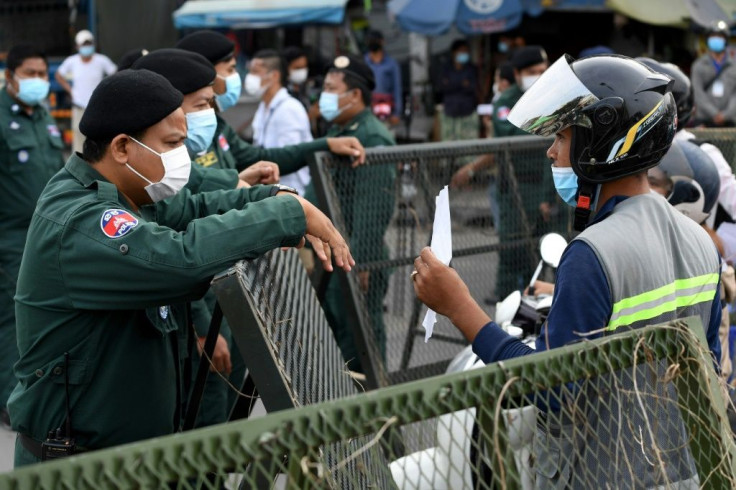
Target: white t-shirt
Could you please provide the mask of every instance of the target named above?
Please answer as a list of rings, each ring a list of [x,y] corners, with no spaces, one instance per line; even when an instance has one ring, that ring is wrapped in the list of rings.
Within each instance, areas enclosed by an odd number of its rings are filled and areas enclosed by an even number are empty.
[[[291,96],[285,88],[281,88],[274,97],[267,108],[263,101],[259,105],[252,124],[254,135],[254,144],[266,148],[277,148],[312,141],[311,130],[307,113],[303,105],[298,100]],[[296,172],[281,176],[280,183],[295,188],[302,196],[311,179],[309,167],[304,167]]]
[[[82,108],[86,108],[92,93],[105,76],[113,75],[117,69],[116,65],[106,56],[101,54],[95,53],[87,63],[83,61],[81,55],[77,54],[67,57],[59,67],[58,72],[65,78],[71,82],[72,88],[72,100],[73,104]]]

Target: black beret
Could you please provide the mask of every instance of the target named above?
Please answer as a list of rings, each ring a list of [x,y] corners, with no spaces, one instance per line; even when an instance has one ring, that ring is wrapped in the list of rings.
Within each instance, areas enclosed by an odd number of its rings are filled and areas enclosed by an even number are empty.
[[[175,48],[168,48],[154,51],[136,61],[133,65],[132,69],[145,69],[153,71],[162,75],[168,79],[174,87],[185,95],[196,91],[213,83],[216,76],[216,72],[212,64],[200,54]]]
[[[147,70],[125,70],[103,79],[93,92],[79,125],[80,131],[89,138],[97,140],[112,138],[120,134],[138,133],[156,124],[181,106],[183,98],[182,93],[174,88],[170,82],[162,76]]]
[[[375,89],[375,80],[373,71],[361,58],[351,55],[345,55],[336,57],[328,71],[337,71],[352,75],[365,84],[367,88],[371,91]]]
[[[515,69],[519,70],[541,63],[545,63],[549,61],[545,50],[540,46],[526,46],[516,49],[513,54],[510,60]]]
[[[209,30],[202,30],[190,34],[181,39],[175,46],[177,48],[198,53],[202,55],[206,58],[214,65],[228,58],[234,54],[235,44],[224,35],[218,32]]]
[[[142,48],[138,48],[126,52],[119,60],[117,66],[117,71],[120,71],[131,68],[132,65],[140,58],[148,54],[148,50]]]

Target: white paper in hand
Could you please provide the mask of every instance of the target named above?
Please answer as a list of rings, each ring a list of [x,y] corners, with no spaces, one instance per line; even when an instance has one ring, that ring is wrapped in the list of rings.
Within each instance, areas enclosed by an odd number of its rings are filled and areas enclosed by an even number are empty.
[[[436,207],[431,244],[430,247],[432,251],[443,264],[448,265],[452,258],[452,243],[449,198],[448,188],[446,185],[436,198]],[[430,309],[426,313],[423,323],[425,330],[425,344],[432,335],[434,325],[436,322],[436,312]]]

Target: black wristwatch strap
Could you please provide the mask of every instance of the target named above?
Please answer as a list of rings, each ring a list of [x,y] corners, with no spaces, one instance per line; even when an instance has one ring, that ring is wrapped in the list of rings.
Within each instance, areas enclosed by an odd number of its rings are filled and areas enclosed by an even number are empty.
[[[298,191],[295,189],[291,187],[285,185],[279,184],[274,184],[271,189],[270,196],[271,197],[276,196],[277,193],[282,192],[288,192],[297,195],[299,195]]]

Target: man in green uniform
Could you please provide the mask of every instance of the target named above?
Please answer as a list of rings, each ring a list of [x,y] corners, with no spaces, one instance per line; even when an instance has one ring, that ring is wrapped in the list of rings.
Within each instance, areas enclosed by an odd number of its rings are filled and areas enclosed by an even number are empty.
[[[330,151],[337,154],[355,157],[356,165],[364,162],[364,150],[358,139],[351,137],[330,137],[317,139],[310,142],[278,148],[262,148],[251,145],[238,136],[234,129],[228,125],[221,115],[216,114],[217,122],[213,140],[204,152],[192,155],[193,160],[205,167],[226,168],[233,168],[241,171],[260,161],[277,162],[280,174],[286,174],[295,172],[307,165],[307,156],[318,151]],[[218,75],[214,88],[218,95],[213,102],[221,111],[233,106],[224,100],[218,87],[223,81],[233,83],[231,78],[234,71],[234,58],[230,59],[234,52],[234,44],[222,34],[211,31],[199,31],[185,37],[177,44],[177,48],[199,53],[206,57],[216,68]],[[236,89],[228,88],[223,94]]]
[[[339,202],[353,252],[358,265],[389,258],[384,241],[384,235],[394,210],[394,197],[395,169],[389,165],[374,165],[355,168],[336,168],[334,176]],[[350,56],[341,56],[335,59],[325,78],[319,104],[322,117],[333,124],[328,132],[328,137],[353,136],[366,147],[394,146],[395,142],[385,125],[374,116],[370,107],[371,93],[375,85],[373,72],[362,59]],[[344,304],[344,297],[337,278],[333,276],[329,281],[326,293],[325,312],[349,368],[359,373],[362,369]],[[385,270],[358,271],[359,282],[366,299],[366,305],[380,352],[385,357],[385,329],[383,321],[383,299],[387,291],[389,271]],[[306,198],[317,204],[313,184],[309,184],[305,193]]]
[[[500,216],[498,227],[500,246],[505,247],[500,250],[495,294],[497,299],[501,299],[512,291],[522,289],[533,273],[536,262],[536,243],[516,246],[506,246],[511,242],[527,239],[553,230],[552,203],[557,201],[549,172],[539,173],[539,157],[515,154],[512,162],[501,162],[498,171],[498,197]],[[492,120],[494,137],[529,135],[506,120],[509,112],[524,93],[548,67],[547,54],[541,46],[527,46],[516,50],[511,59],[516,79],[516,83],[503,92],[495,103]],[[539,155],[544,158],[540,150]]]
[[[40,103],[48,94],[49,89],[47,60],[43,52],[32,46],[20,45],[12,48],[8,53],[5,74],[5,87],[0,93],[0,420],[5,425],[9,425],[6,403],[16,382],[12,367],[18,358],[15,329],[14,298],[17,279],[28,228],[38,197],[48,181],[63,165],[62,142],[60,132],[53,119]]]
[[[347,245],[328,219],[311,204],[276,185],[192,194],[185,188],[192,162],[183,144],[187,134],[186,119],[181,107],[183,96],[164,77],[146,70],[125,70],[102,81],[95,91],[79,126],[86,139],[83,156],[73,155],[62,170],[53,177],[41,195],[29,228],[27,249],[21,265],[16,296],[17,335],[20,358],[14,369],[19,381],[8,402],[13,428],[19,433],[15,451],[16,467],[41,460],[47,438],[56,440],[66,454],[67,441],[74,439],[77,450],[97,449],[175,432],[180,420],[176,329],[183,327],[180,304],[203,294],[212,276],[242,258],[254,258],[275,247],[302,245],[306,237],[319,252],[326,267],[331,270],[330,254],[338,266],[349,270],[354,263]]]

